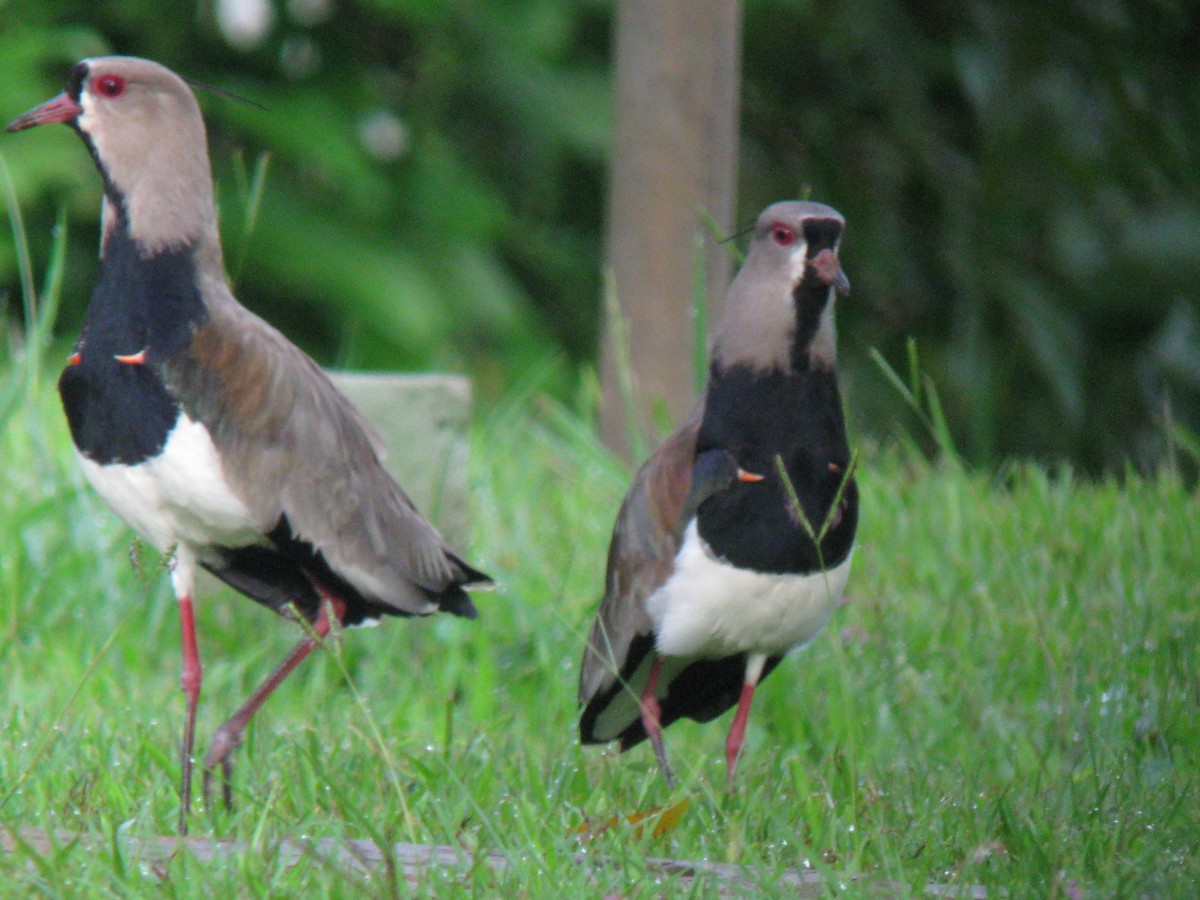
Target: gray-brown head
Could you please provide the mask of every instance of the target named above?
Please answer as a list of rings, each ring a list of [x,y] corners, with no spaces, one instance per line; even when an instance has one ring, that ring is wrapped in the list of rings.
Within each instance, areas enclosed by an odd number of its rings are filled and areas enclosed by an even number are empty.
[[[132,57],[112,56],[84,59],[72,69],[65,92],[10,122],[6,130],[12,132],[44,124],[65,123],[76,129],[88,145],[105,181],[104,225],[106,235],[118,213],[123,213],[131,235],[146,255],[181,245],[217,242],[212,183],[204,124],[193,92],[181,78],[156,62]]]
[[[811,202],[787,201],[772,204],[758,218],[745,262],[731,286],[720,322],[714,331],[712,359],[719,366],[743,365],[755,370],[781,369],[787,371],[802,362],[811,368],[832,369],[836,361],[833,293],[848,294],[849,284],[837,258],[844,226],[843,216],[829,206]]]

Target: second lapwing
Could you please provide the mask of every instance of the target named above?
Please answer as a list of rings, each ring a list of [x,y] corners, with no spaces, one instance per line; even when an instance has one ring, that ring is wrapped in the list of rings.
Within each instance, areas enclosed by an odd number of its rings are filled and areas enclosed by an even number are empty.
[[[706,722],[737,705],[725,747],[727,774],[732,784],[755,688],[790,652],[812,641],[829,619],[847,584],[858,516],[858,497],[836,374],[835,297],[850,290],[838,257],[845,221],[832,207],[810,202],[780,202],[766,209],[756,223],[745,263],[734,280],[712,342],[708,385],[697,411],[656,450],[639,470],[618,514],[609,550],[604,596],[584,653],[580,683],[581,737],[585,743],[618,742],[623,751],[649,738],[665,780],[673,782],[661,730],[683,716]]]

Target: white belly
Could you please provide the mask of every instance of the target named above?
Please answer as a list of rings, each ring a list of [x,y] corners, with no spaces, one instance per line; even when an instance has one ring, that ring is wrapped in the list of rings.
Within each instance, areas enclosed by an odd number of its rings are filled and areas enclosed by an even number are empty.
[[[78,457],[85,476],[107,503],[136,531],[162,552],[179,543],[198,549],[207,545],[242,546],[260,541],[263,535],[246,507],[225,482],[219,456],[206,428],[182,414],[158,457],[135,465],[118,464],[102,466],[82,456]]]
[[[714,557],[699,534],[695,518],[689,524],[671,577],[645,601],[647,610],[656,627],[656,649],[663,655],[718,657],[746,651],[778,656],[807,643],[824,627],[843,592],[848,579],[851,557],[827,571],[807,575],[771,574],[739,569]]]

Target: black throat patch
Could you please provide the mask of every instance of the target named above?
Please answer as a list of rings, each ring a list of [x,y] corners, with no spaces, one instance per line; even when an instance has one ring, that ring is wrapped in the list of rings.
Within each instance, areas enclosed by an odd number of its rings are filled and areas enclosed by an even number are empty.
[[[790,362],[793,369],[801,370],[809,367],[809,352],[820,328],[822,316],[830,302],[831,286],[817,278],[810,269],[795,287],[792,296],[796,319],[796,329],[793,339]],[[834,250],[843,228],[839,221],[831,219],[812,219],[805,222],[805,238],[807,243],[806,260],[811,260],[824,250]]]
[[[743,470],[764,477],[760,482],[736,482],[705,500],[698,509],[699,533],[717,556],[738,567],[766,573],[806,574],[836,566],[848,557],[857,525],[857,488],[848,474],[850,456],[835,373],[826,371],[756,372],[742,365],[712,371],[704,418],[697,442],[697,455],[719,447],[732,453]],[[778,470],[777,458],[781,460],[809,528],[805,527]],[[824,534],[818,545],[809,531],[816,535]]]
[[[195,327],[204,319],[205,311],[196,283],[193,250],[189,245],[145,258],[129,234],[121,205],[114,201],[118,219],[110,230],[101,264],[101,275],[90,302],[83,329],[68,365],[59,380],[60,394],[74,443],[84,456],[100,464],[136,464],[159,455],[179,416],[180,406],[164,385],[159,373],[161,365],[186,348]]]

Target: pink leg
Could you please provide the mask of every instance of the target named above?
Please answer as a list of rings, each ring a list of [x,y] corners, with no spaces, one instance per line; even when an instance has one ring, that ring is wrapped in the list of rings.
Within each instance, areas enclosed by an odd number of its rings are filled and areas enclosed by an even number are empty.
[[[736,714],[726,741],[727,780],[732,787],[737,762],[743,746],[746,727],[754,692],[761,675],[766,657],[761,654],[750,654],[747,660],[745,678]]]
[[[663,657],[655,655],[648,676],[647,682],[640,699],[641,720],[654,751],[659,768],[669,789],[673,789],[676,784],[668,762],[662,737],[661,720],[661,706],[657,698],[657,685]]]
[[[202,668],[199,655],[196,633],[193,602],[190,593],[178,597],[180,617],[183,663],[182,667],[181,686],[186,698],[186,714],[181,751],[181,762],[182,778],[179,835],[187,835],[187,817],[190,807],[195,729],[195,725],[202,680]]]
[[[315,636],[306,636],[288,655],[252,694],[244,704],[218,728],[204,762],[204,793],[207,803],[210,796],[212,771],[219,765],[222,771],[222,797],[226,809],[232,809],[232,753],[241,744],[245,728],[267,699],[286,678],[318,645],[329,633],[331,625],[327,611],[330,607],[340,624],[347,608],[343,602],[317,586],[322,599],[318,620],[312,625]]]

